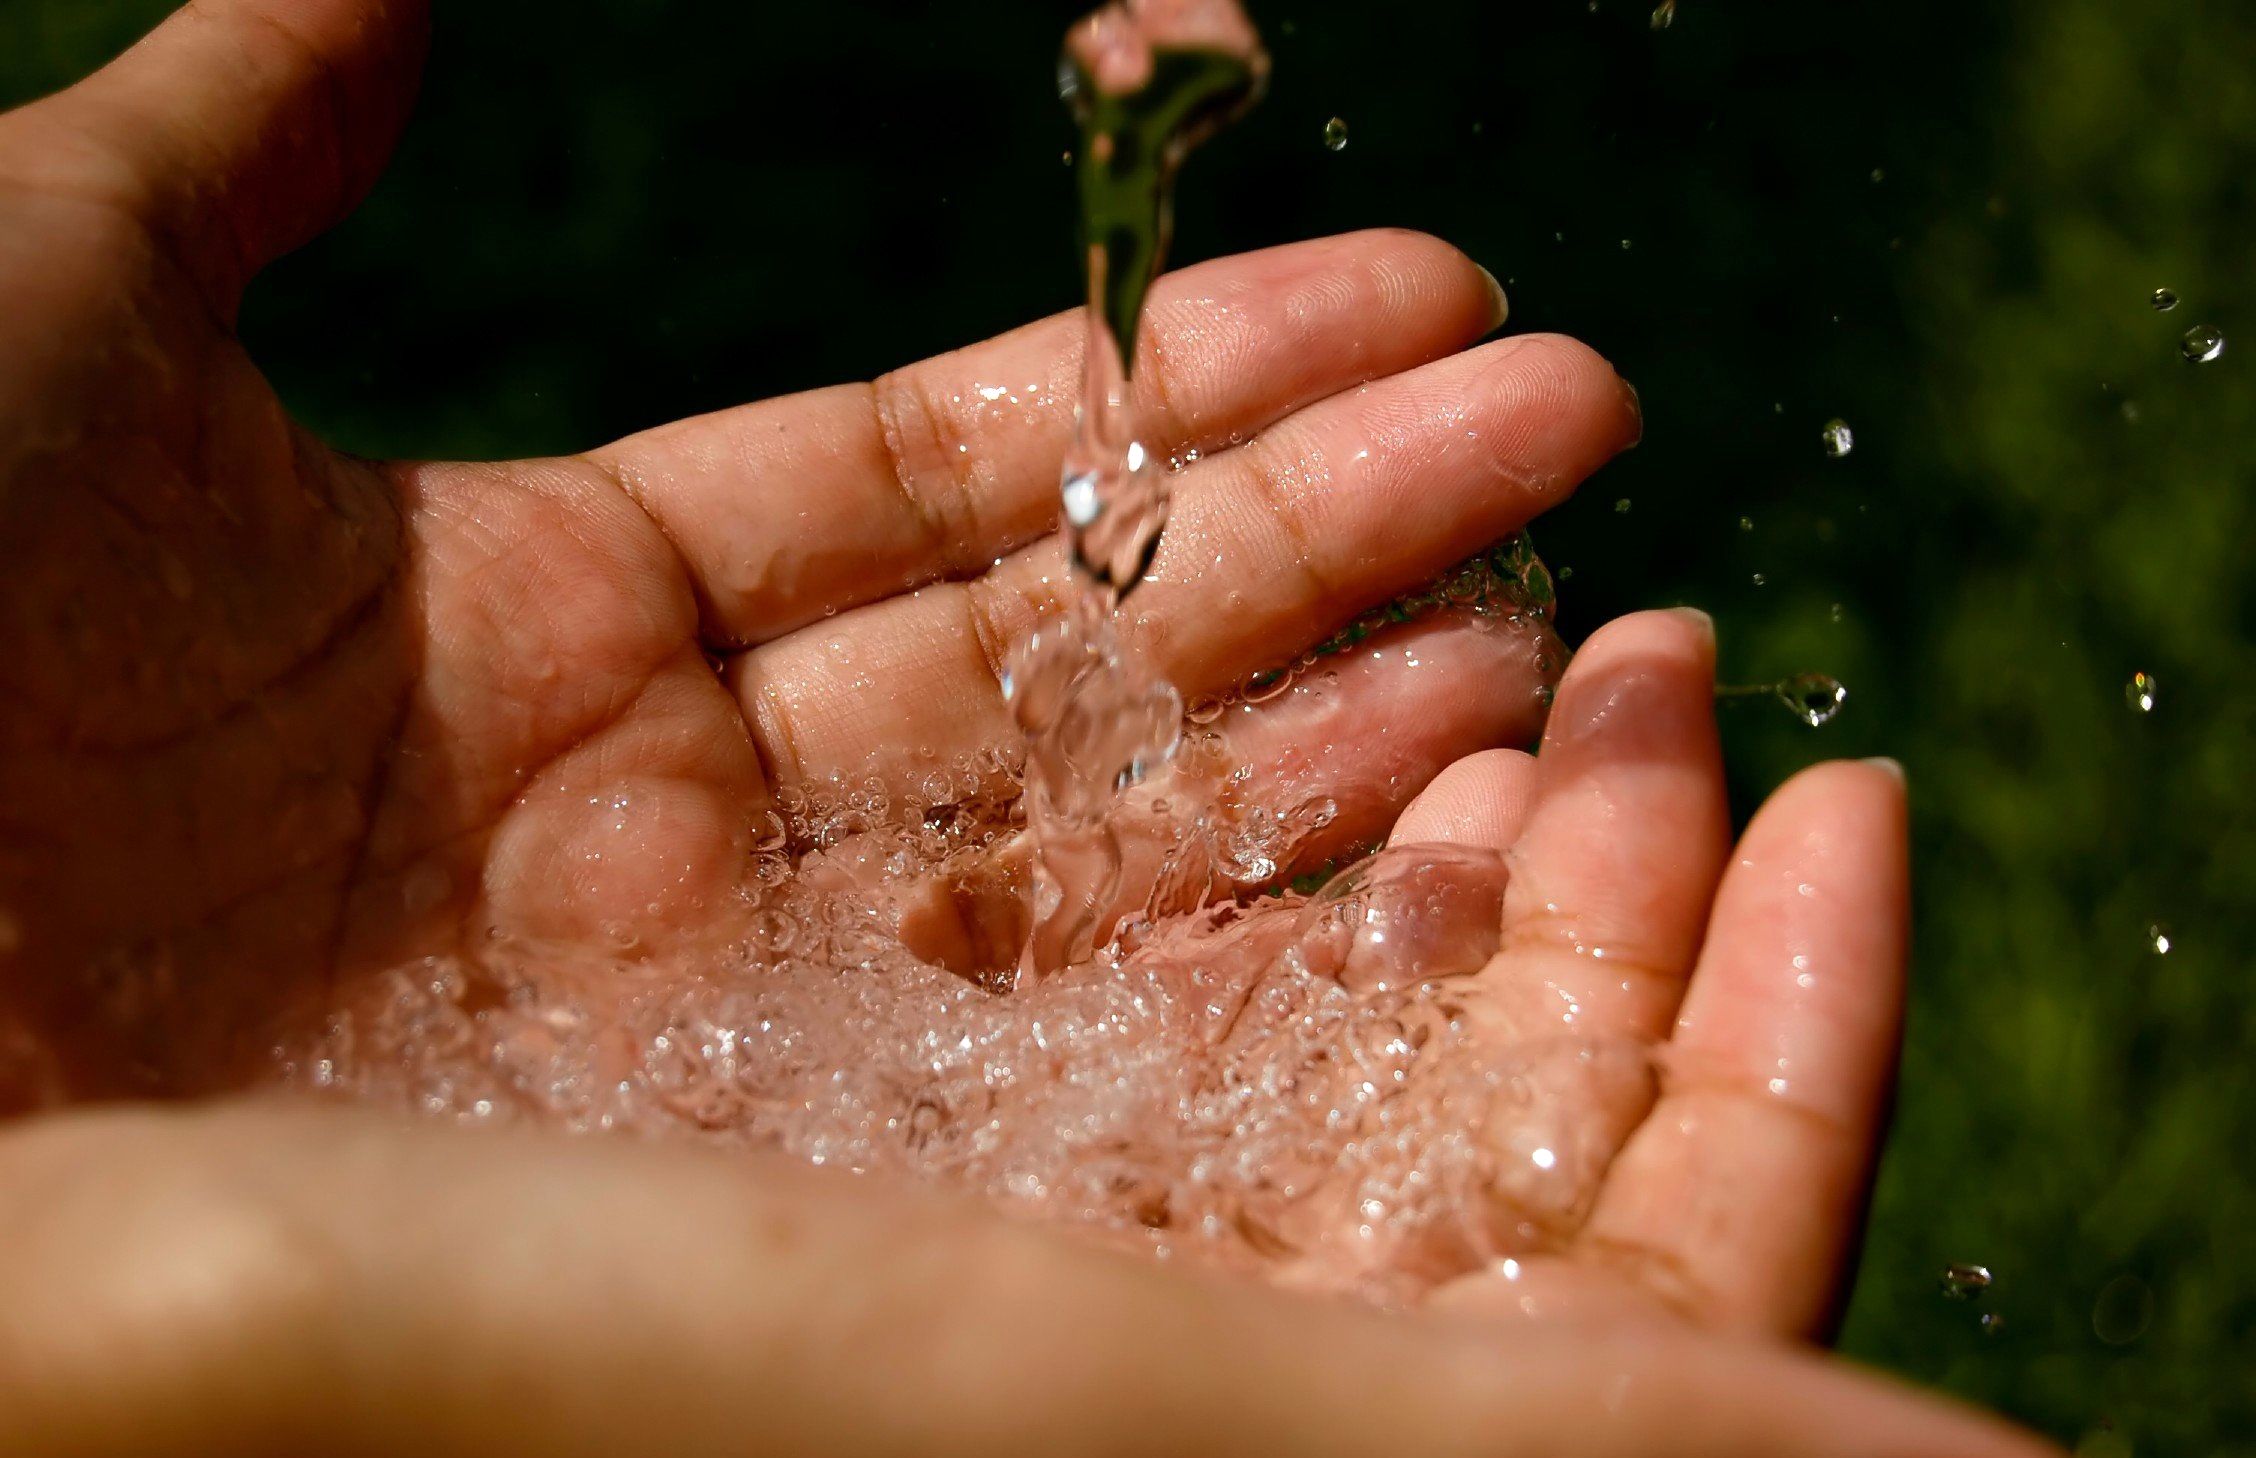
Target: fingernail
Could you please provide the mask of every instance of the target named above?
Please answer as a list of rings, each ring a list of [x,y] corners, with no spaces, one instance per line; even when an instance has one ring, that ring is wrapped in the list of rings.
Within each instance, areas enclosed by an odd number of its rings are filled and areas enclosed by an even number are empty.
[[[1631,449],[1641,444],[1644,434],[1644,421],[1640,394],[1632,382],[1617,376],[1633,419],[1633,433],[1623,449]]]
[[[1476,265],[1487,283],[1493,299],[1493,321],[1492,328],[1500,326],[1509,318],[1509,300],[1502,285],[1493,273],[1484,266]]]
[[[1889,757],[1871,757],[1862,761],[1866,764],[1882,770],[1894,777],[1900,783],[1906,782],[1906,773],[1902,764],[1896,759]]]
[[[1698,608],[1689,606],[1680,606],[1668,610],[1685,622],[1710,646],[1714,644],[1716,635],[1715,624],[1710,614]]]

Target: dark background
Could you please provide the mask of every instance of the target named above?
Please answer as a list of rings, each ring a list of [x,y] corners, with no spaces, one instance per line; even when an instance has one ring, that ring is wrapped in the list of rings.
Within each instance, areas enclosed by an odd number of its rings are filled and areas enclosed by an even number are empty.
[[[1644,393],[1648,441],[1538,528],[1573,634],[1627,609],[1691,600],[1719,616],[1727,680],[1826,669],[1851,688],[1842,716],[1814,731],[1761,701],[1726,706],[1726,736],[1741,809],[1806,761],[1889,752],[1908,764],[1917,818],[1919,949],[1905,1086],[1845,1344],[1853,1355],[1994,1404],[2096,1454],[2256,1455],[2256,1022],[2247,985],[2256,857],[2250,514],[2256,346],[2256,7],[2245,0],[1975,0],[1813,6],[1686,0],[1666,31],[1618,0],[1258,4],[1277,64],[1270,99],[1193,162],[1181,204],[1178,260],[1383,222],[1447,235],[1509,282],[1516,328],[1568,330],[1605,350]],[[1071,303],[1070,195],[1051,60],[1069,5],[443,2],[426,98],[389,179],[350,226],[278,268],[250,299],[245,332],[291,403],[342,445],[371,454],[490,456],[577,449],[678,414],[874,373]],[[62,84],[117,50],[168,8],[164,0],[0,0],[0,104]],[[1986,1263],[1997,1283],[1979,1303],[1946,1300],[1937,1276],[1948,1261]],[[2225,356],[2189,366],[2176,344],[2195,323],[2225,330]],[[1828,460],[1819,432],[1836,415],[1855,429],[1854,454]],[[2135,670],[2160,681],[2151,714],[2125,703]],[[1333,114],[1350,126],[1343,153],[1320,145]]]

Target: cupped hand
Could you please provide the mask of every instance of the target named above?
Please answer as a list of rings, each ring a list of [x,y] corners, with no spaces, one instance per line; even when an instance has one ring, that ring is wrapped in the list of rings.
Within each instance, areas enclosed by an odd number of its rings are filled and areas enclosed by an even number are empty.
[[[0,864],[18,1039],[53,1051],[40,1084],[69,1093],[198,1089],[237,1079],[285,1027],[374,969],[498,932],[542,940],[663,941],[741,884],[779,803],[804,788],[875,777],[903,784],[1017,740],[998,682],[1008,648],[1066,585],[1050,532],[1078,365],[1078,321],[1063,316],[889,376],[687,421],[575,458],[483,465],[360,462],[328,450],[290,422],[228,328],[251,271],[335,219],[371,179],[405,108],[416,54],[413,6],[194,5],[109,69],[0,126],[0,184],[10,195],[4,263],[6,536],[15,564],[0,588],[0,629],[18,648],[0,669],[0,795],[11,831]],[[1561,339],[1515,338],[1459,354],[1503,315],[1494,283],[1453,249],[1415,235],[1365,234],[1192,268],[1160,289],[1140,368],[1154,449],[1186,458],[1168,541],[1129,633],[1187,695],[1223,690],[1515,528],[1635,435],[1632,400],[1597,356]],[[1540,673],[1524,640],[1463,635],[1439,648],[1497,691],[1468,698],[1423,675],[1393,694],[1395,785],[1349,797],[1368,836],[1454,751],[1529,737]]]
[[[147,1452],[355,1444],[370,1450],[614,1452],[660,1413],[682,1451],[1100,1449],[1361,1451],[1379,1440],[1457,1452],[2019,1452],[2019,1440],[1796,1359],[1692,1337],[1699,1327],[1805,1334],[1823,1325],[1858,1214],[1892,1052],[1904,923],[1901,780],[1882,767],[1823,766],[1783,789],[1731,852],[1708,702],[1713,639],[1694,615],[1640,615],[1596,635],[1559,688],[1540,759],[1494,748],[1533,736],[1558,656],[1545,624],[1444,613],[1373,640],[1325,691],[1242,708],[1217,732],[1237,760],[1332,802],[1323,844],[1452,841],[1505,854],[1499,944],[1467,983],[1470,1024],[1501,1047],[1565,1029],[1656,1050],[1659,1096],[1613,1128],[1564,1242],[1456,1277],[1400,1321],[1134,1266],[911,1193],[744,1157],[401,1127],[332,1109],[44,1116],[1,1140],[0,1447]],[[504,464],[365,463],[328,450],[289,420],[231,333],[237,299],[258,267],[339,219],[373,178],[405,113],[422,42],[420,7],[398,0],[210,0],[83,85],[0,119],[0,633],[0,1107],[234,1088],[388,967],[496,940],[609,949],[694,943],[812,792],[873,783],[908,801],[939,767],[994,763],[1016,735],[1000,685],[1007,649],[1066,588],[1050,529],[1078,362],[1077,324],[1061,317],[890,376],[678,423],[579,457]],[[1521,526],[1637,435],[1634,396],[1580,345],[1532,336],[1468,348],[1503,317],[1495,282],[1448,247],[1411,234],[1363,234],[1186,269],[1159,288],[1139,366],[1152,446],[1185,461],[1160,559],[1124,630],[1188,696],[1222,695]],[[1570,1336],[1531,1342],[1526,1315],[1565,1317]]]

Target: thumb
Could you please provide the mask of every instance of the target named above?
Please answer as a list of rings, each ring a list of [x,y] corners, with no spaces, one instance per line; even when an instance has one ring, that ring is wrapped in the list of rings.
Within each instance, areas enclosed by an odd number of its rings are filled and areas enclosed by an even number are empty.
[[[361,200],[383,169],[411,106],[428,36],[429,0],[192,0],[103,71],[32,109],[46,137],[59,131],[78,145],[64,149],[92,165],[78,183],[131,210],[201,283],[222,317],[231,319],[243,289],[258,269],[337,223]]]

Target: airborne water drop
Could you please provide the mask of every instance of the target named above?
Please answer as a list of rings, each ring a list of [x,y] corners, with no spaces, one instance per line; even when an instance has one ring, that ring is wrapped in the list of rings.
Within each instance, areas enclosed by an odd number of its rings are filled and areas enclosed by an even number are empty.
[[[1951,1263],[1944,1268],[1940,1283],[1944,1295],[1955,1300],[1975,1300],[1993,1284],[1993,1274],[1986,1266],[1970,1263]]]
[[[2212,325],[2199,325],[2188,330],[2180,342],[2180,352],[2188,363],[2208,363],[2220,357],[2225,348],[2225,338],[2221,330]]]
[[[1820,673],[1804,673],[1782,680],[1775,688],[1776,696],[1800,719],[1813,728],[1821,726],[1837,715],[1848,697],[1848,690],[1836,678]]]

